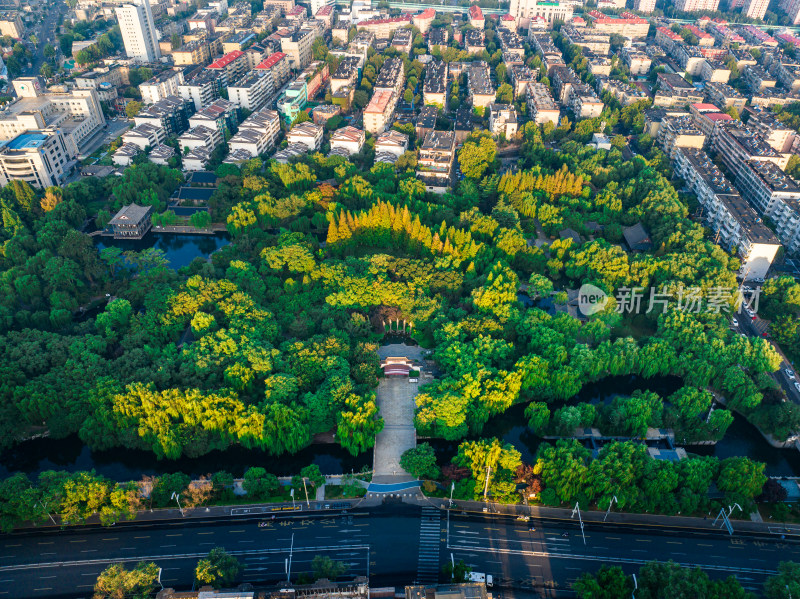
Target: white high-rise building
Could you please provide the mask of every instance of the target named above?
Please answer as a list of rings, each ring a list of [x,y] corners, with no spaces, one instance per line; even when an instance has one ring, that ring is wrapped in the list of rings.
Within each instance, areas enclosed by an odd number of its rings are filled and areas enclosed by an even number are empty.
[[[127,56],[131,59],[147,63],[156,62],[161,56],[158,40],[149,0],[139,0],[138,4],[127,4],[116,8],[116,13],[118,18]]]
[[[763,19],[769,4],[769,0],[747,0],[743,8],[742,13],[746,16],[753,19]]]
[[[334,6],[335,3],[334,0],[310,0],[311,15],[315,15],[323,6]]]

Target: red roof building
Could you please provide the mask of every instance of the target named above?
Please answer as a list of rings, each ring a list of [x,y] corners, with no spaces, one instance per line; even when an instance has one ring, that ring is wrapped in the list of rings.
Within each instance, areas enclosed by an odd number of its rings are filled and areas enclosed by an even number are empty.
[[[282,59],[286,58],[286,54],[281,52],[276,52],[271,55],[266,59],[265,59],[254,68],[259,69],[269,69],[275,66]]]
[[[481,9],[478,5],[472,5],[469,9],[469,18],[470,24],[474,27],[479,28],[483,28],[485,24],[485,18]]]
[[[244,52],[237,50],[235,50],[208,65],[207,69],[225,69],[232,63],[236,60],[244,56]]]

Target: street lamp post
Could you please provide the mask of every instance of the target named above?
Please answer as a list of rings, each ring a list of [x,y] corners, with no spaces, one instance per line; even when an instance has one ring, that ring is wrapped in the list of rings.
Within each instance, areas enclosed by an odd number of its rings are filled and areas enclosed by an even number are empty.
[[[293,510],[295,507],[295,500],[294,493],[294,489],[293,487],[290,491],[290,495],[292,499],[293,505]]]
[[[634,573],[632,576],[634,584],[634,589],[632,592],[632,599],[635,599],[635,591],[638,590],[638,583],[636,578],[636,574]]]
[[[294,532],[292,535],[290,549],[290,555],[286,564],[287,582],[290,583],[291,572],[291,568],[293,553],[293,548]]]
[[[453,503],[454,482],[454,480],[451,483],[451,489],[450,494],[449,505],[452,509]]]
[[[577,501],[574,509],[570,518],[574,517],[575,513],[577,512],[579,519],[580,526],[584,545],[586,545],[586,542],[584,530],[584,524],[582,521],[579,504]]]
[[[485,482],[485,486],[483,496],[484,500],[486,500],[487,495],[488,491],[489,477],[490,477],[491,467],[487,465],[487,472]]]
[[[180,494],[178,493],[173,492],[171,496],[171,499],[175,499],[181,513],[182,517],[184,516],[184,511],[179,501]]]
[[[618,500],[616,496],[613,496],[610,502],[606,513],[603,522],[605,522],[609,514],[611,508],[614,502],[615,503],[616,502],[618,506]]]
[[[307,489],[305,477],[303,477],[303,482],[305,493],[306,498],[307,502],[307,506],[310,507],[310,504]]]

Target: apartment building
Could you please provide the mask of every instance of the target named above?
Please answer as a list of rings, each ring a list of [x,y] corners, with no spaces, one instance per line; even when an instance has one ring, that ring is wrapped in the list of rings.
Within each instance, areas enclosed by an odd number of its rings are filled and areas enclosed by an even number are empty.
[[[365,108],[363,112],[363,120],[365,129],[374,135],[381,133],[389,126],[395,108],[398,100],[398,93],[390,89],[376,89],[369,103]]]
[[[172,51],[171,55],[173,59],[175,66],[203,65],[210,61],[211,55],[209,45],[205,40],[193,40]]]
[[[655,94],[654,101],[654,106],[659,107],[668,107],[681,106],[692,103],[702,102],[703,98],[703,93],[697,90],[690,84],[677,74],[671,73],[659,73],[657,77],[657,82],[658,88]]]
[[[238,122],[238,112],[236,106],[230,101],[220,98],[196,113],[189,118],[189,126],[193,128],[201,126],[217,130],[223,138],[237,126]]]
[[[163,128],[154,126],[149,124],[142,124],[126,132],[122,136],[123,144],[131,144],[137,146],[143,151],[147,148],[153,148],[163,143],[166,139],[166,133]]]
[[[435,105],[447,110],[448,98],[448,63],[438,60],[433,60],[426,66],[424,83],[423,88],[423,101],[425,105]]]
[[[728,83],[731,73],[730,69],[724,64],[718,61],[712,60],[705,60],[700,71],[700,76],[704,81],[711,82]]]
[[[676,45],[684,42],[682,37],[667,27],[661,26],[656,29],[655,42],[663,48],[668,53],[672,53]]]
[[[298,144],[306,146],[307,151],[311,152],[319,150],[322,144],[323,132],[323,127],[314,124],[310,122],[306,122],[295,125],[287,134],[286,138],[290,145]]]
[[[271,73],[274,85],[276,90],[283,86],[290,77],[290,72],[289,63],[287,55],[282,52],[275,52],[255,67],[256,71],[268,71]]]
[[[113,153],[112,158],[113,163],[118,166],[129,166],[134,163],[135,158],[141,154],[142,154],[142,149],[137,145],[126,143],[121,146]]]
[[[739,111],[743,110],[747,102],[747,98],[731,86],[727,84],[716,82],[707,82],[704,88],[706,101],[716,105],[724,109],[732,106]]]
[[[706,136],[695,124],[691,116],[687,116],[669,117],[664,118],[661,123],[656,140],[659,145],[668,156],[674,161],[679,150],[685,148],[702,149],[706,140]]]
[[[498,136],[503,135],[506,139],[510,139],[516,135],[518,131],[518,121],[516,109],[513,105],[491,103],[488,105],[489,115],[489,129],[494,136]]]
[[[443,28],[436,28],[429,31],[428,36],[428,48],[432,51],[436,48],[442,49],[442,48],[446,47],[449,41],[449,33],[447,29]]]
[[[718,10],[719,6],[719,0],[676,0],[674,4],[677,10],[687,12],[713,12]]]
[[[604,77],[595,77],[595,84],[598,94],[608,93],[620,102],[623,107],[649,98],[639,87],[617,80]]]
[[[436,11],[432,8],[428,8],[421,13],[417,14],[412,17],[412,21],[415,27],[419,30],[422,35],[426,35],[431,30],[431,26],[436,17]]]
[[[634,0],[633,9],[641,13],[651,13],[655,10],[656,0]]]
[[[553,70],[550,80],[553,88],[555,99],[562,104],[568,104],[573,86],[581,83],[580,79],[572,68],[568,67],[560,67]]]
[[[751,160],[772,162],[782,170],[786,168],[790,154],[779,152],[766,143],[755,131],[747,127],[738,121],[719,123],[712,137],[712,147],[716,152],[730,172],[737,176],[741,170],[744,163]]]
[[[147,158],[153,163],[159,165],[166,166],[170,166],[170,160],[176,156],[176,152],[174,148],[163,144],[161,144],[154,147]]]
[[[759,20],[763,20],[764,17],[769,5],[769,0],[746,0],[745,5],[742,11],[743,15],[749,18]]]
[[[729,48],[725,61],[727,63],[731,59],[735,60],[737,69],[742,70],[747,66],[753,66],[758,63],[749,51],[749,50]]]
[[[248,62],[244,53],[238,50],[229,53],[209,64],[205,69],[216,71],[223,73],[227,76],[227,81],[234,81],[241,78],[248,70]]]
[[[406,134],[393,130],[389,130],[378,136],[375,142],[374,148],[375,152],[375,163],[382,162],[392,164],[408,150],[409,138]]]
[[[399,29],[394,32],[391,43],[392,47],[400,52],[410,54],[412,46],[412,33],[410,29]]]
[[[610,48],[610,37],[608,34],[597,32],[592,29],[570,25],[562,25],[561,32],[569,42],[593,53],[602,56],[608,55]]]
[[[331,77],[330,83],[331,89],[331,93],[334,94],[344,87],[349,86],[354,86],[358,83],[359,73],[359,58],[346,55],[340,62],[337,68]]]
[[[74,149],[74,156],[82,146],[103,129],[106,122],[99,99],[98,92],[93,89],[69,89],[59,86],[46,89],[41,76],[17,78],[12,83],[18,99],[8,105],[0,115],[0,140],[10,140],[27,131],[59,129],[63,135],[68,149]]]
[[[582,83],[573,85],[568,104],[576,118],[580,119],[600,117],[604,107],[603,103],[590,86]]]
[[[694,77],[699,75],[703,65],[706,61],[705,57],[699,48],[685,43],[676,43],[674,48],[672,54],[678,63],[685,72]]]
[[[589,10],[587,16],[591,19],[592,29],[598,32],[608,34],[617,34],[632,39],[644,39],[648,34],[650,26],[649,21],[629,12],[621,12],[619,16],[607,15],[596,10]]]
[[[359,30],[364,30],[374,34],[378,38],[385,39],[389,39],[397,29],[406,27],[412,25],[412,16],[409,14],[405,14],[398,17],[390,18],[384,18],[370,19],[358,22],[357,26]]]
[[[756,92],[762,91],[766,88],[774,88],[777,84],[777,79],[773,76],[765,71],[760,65],[747,65],[742,72],[742,79],[748,86],[751,91]]]
[[[348,158],[352,155],[357,154],[362,151],[365,141],[365,132],[352,126],[346,126],[333,132],[330,137],[330,156],[336,155]]]
[[[210,104],[221,96],[221,92],[227,80],[227,75],[223,72],[215,70],[208,71],[204,70],[188,81],[186,81],[178,86],[178,96],[193,103],[195,111],[201,110],[205,106]]]
[[[528,110],[532,120],[538,124],[543,124],[546,122],[550,122],[557,126],[560,119],[560,111],[553,98],[547,86],[542,83],[533,83],[528,85],[526,98]]]
[[[275,92],[270,74],[261,75],[256,72],[252,71],[235,83],[228,86],[228,96],[229,100],[238,107],[253,112],[259,110],[266,104],[267,100],[273,96]]]
[[[424,183],[427,191],[438,193],[444,193],[448,187],[452,186],[453,182],[456,138],[454,131],[432,131],[425,138],[420,148],[417,165],[416,177]]]
[[[683,148],[677,153],[675,162],[676,174],[681,177],[696,195],[704,209],[703,214],[706,223],[717,235],[718,243],[730,250],[737,252],[742,261],[741,271],[750,279],[765,277],[780,247],[780,243],[774,233],[764,225],[762,220],[755,211],[726,179],[707,154],[700,149]]]
[[[551,25],[557,21],[567,22],[572,18],[574,6],[572,2],[568,2],[557,0],[550,1],[538,0],[511,0],[509,7],[509,13],[515,20],[518,26],[524,29],[529,27],[532,20],[541,17]]]
[[[184,74],[182,69],[163,71],[140,85],[139,88],[142,98],[142,102],[146,104],[153,104],[167,97],[179,94],[179,85],[184,82]]]
[[[247,152],[247,159],[265,154],[277,145],[277,139],[280,133],[280,116],[275,110],[264,109],[252,114],[240,124],[239,131],[228,142],[231,152],[238,151],[243,158],[243,152]]]
[[[485,18],[483,13],[481,9],[477,4],[474,4],[469,7],[468,14],[469,22],[474,28],[479,29],[483,29],[485,26]]]
[[[218,146],[223,143],[224,139],[220,131],[215,128],[213,129],[203,125],[195,126],[181,134],[178,138],[178,142],[182,154],[197,148],[203,148],[212,151]]]
[[[779,121],[771,111],[755,108],[745,108],[747,119],[747,126],[754,131],[767,143],[773,148],[779,152],[784,153],[790,152],[797,138],[796,131]]]
[[[153,63],[158,61],[161,57],[157,33],[154,22],[151,7],[149,0],[140,0],[134,4],[126,4],[115,8],[127,56],[133,60],[145,63]]]
[[[145,124],[163,128],[167,137],[176,136],[189,128],[189,117],[195,112],[193,103],[178,96],[171,96],[151,105],[144,107],[134,118],[135,127]]]
[[[15,39],[19,39],[24,38],[25,32],[25,28],[19,12],[15,11],[16,12],[4,12],[0,13],[0,36],[8,36]]]
[[[464,34],[464,47],[468,54],[482,54],[485,49],[485,33],[481,30],[467,30]]]
[[[514,91],[514,98],[526,96],[528,86],[537,82],[538,74],[538,69],[531,69],[523,65],[514,65],[509,68],[508,72]]]
[[[706,137],[706,139],[710,139],[713,135],[714,131],[719,124],[733,120],[731,116],[725,113],[720,112],[715,106],[707,104],[694,104],[689,107],[694,123],[703,133]]]
[[[488,64],[484,61],[476,61],[471,64],[467,70],[469,98],[474,108],[484,108],[494,101],[496,96],[496,91],[491,81],[491,77]]]
[[[632,76],[642,76],[647,75],[650,69],[652,62],[651,58],[644,52],[632,47],[621,49],[621,56],[623,61],[628,67]]]
[[[60,186],[64,184],[64,179],[76,164],[74,160],[74,149],[59,129],[43,129],[24,132],[0,143],[0,186],[4,186],[13,180],[25,181],[35,188],[42,189],[52,186]]]
[[[289,68],[297,70],[304,69],[311,62],[312,56],[312,47],[315,37],[313,31],[305,29],[293,32],[290,36],[281,38],[281,52],[285,54],[287,59]]]

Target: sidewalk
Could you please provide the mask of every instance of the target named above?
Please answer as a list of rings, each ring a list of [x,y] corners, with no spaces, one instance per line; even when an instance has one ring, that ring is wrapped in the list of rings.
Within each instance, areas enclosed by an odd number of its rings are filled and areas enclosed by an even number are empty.
[[[715,514],[706,518],[649,514],[636,514],[616,511],[612,509],[605,523],[612,524],[644,525],[668,528],[688,528],[718,532],[726,530],[720,526],[721,520],[714,526]],[[567,509],[538,506],[508,505],[486,502],[454,500],[455,506],[454,511],[465,511],[471,513],[484,513],[484,508],[489,508],[487,513],[514,516],[527,516],[533,518],[546,518],[578,521],[577,513],[572,519],[572,509]],[[786,536],[800,537],[800,527],[789,525],[785,526],[781,523],[758,522],[734,519],[731,523],[735,533],[742,532],[770,535],[780,535],[786,527]],[[584,523],[603,523],[607,512],[591,510],[581,510],[581,517]],[[449,503],[448,499],[430,498],[420,495],[420,499],[408,501],[422,505],[435,505],[446,509]]]

